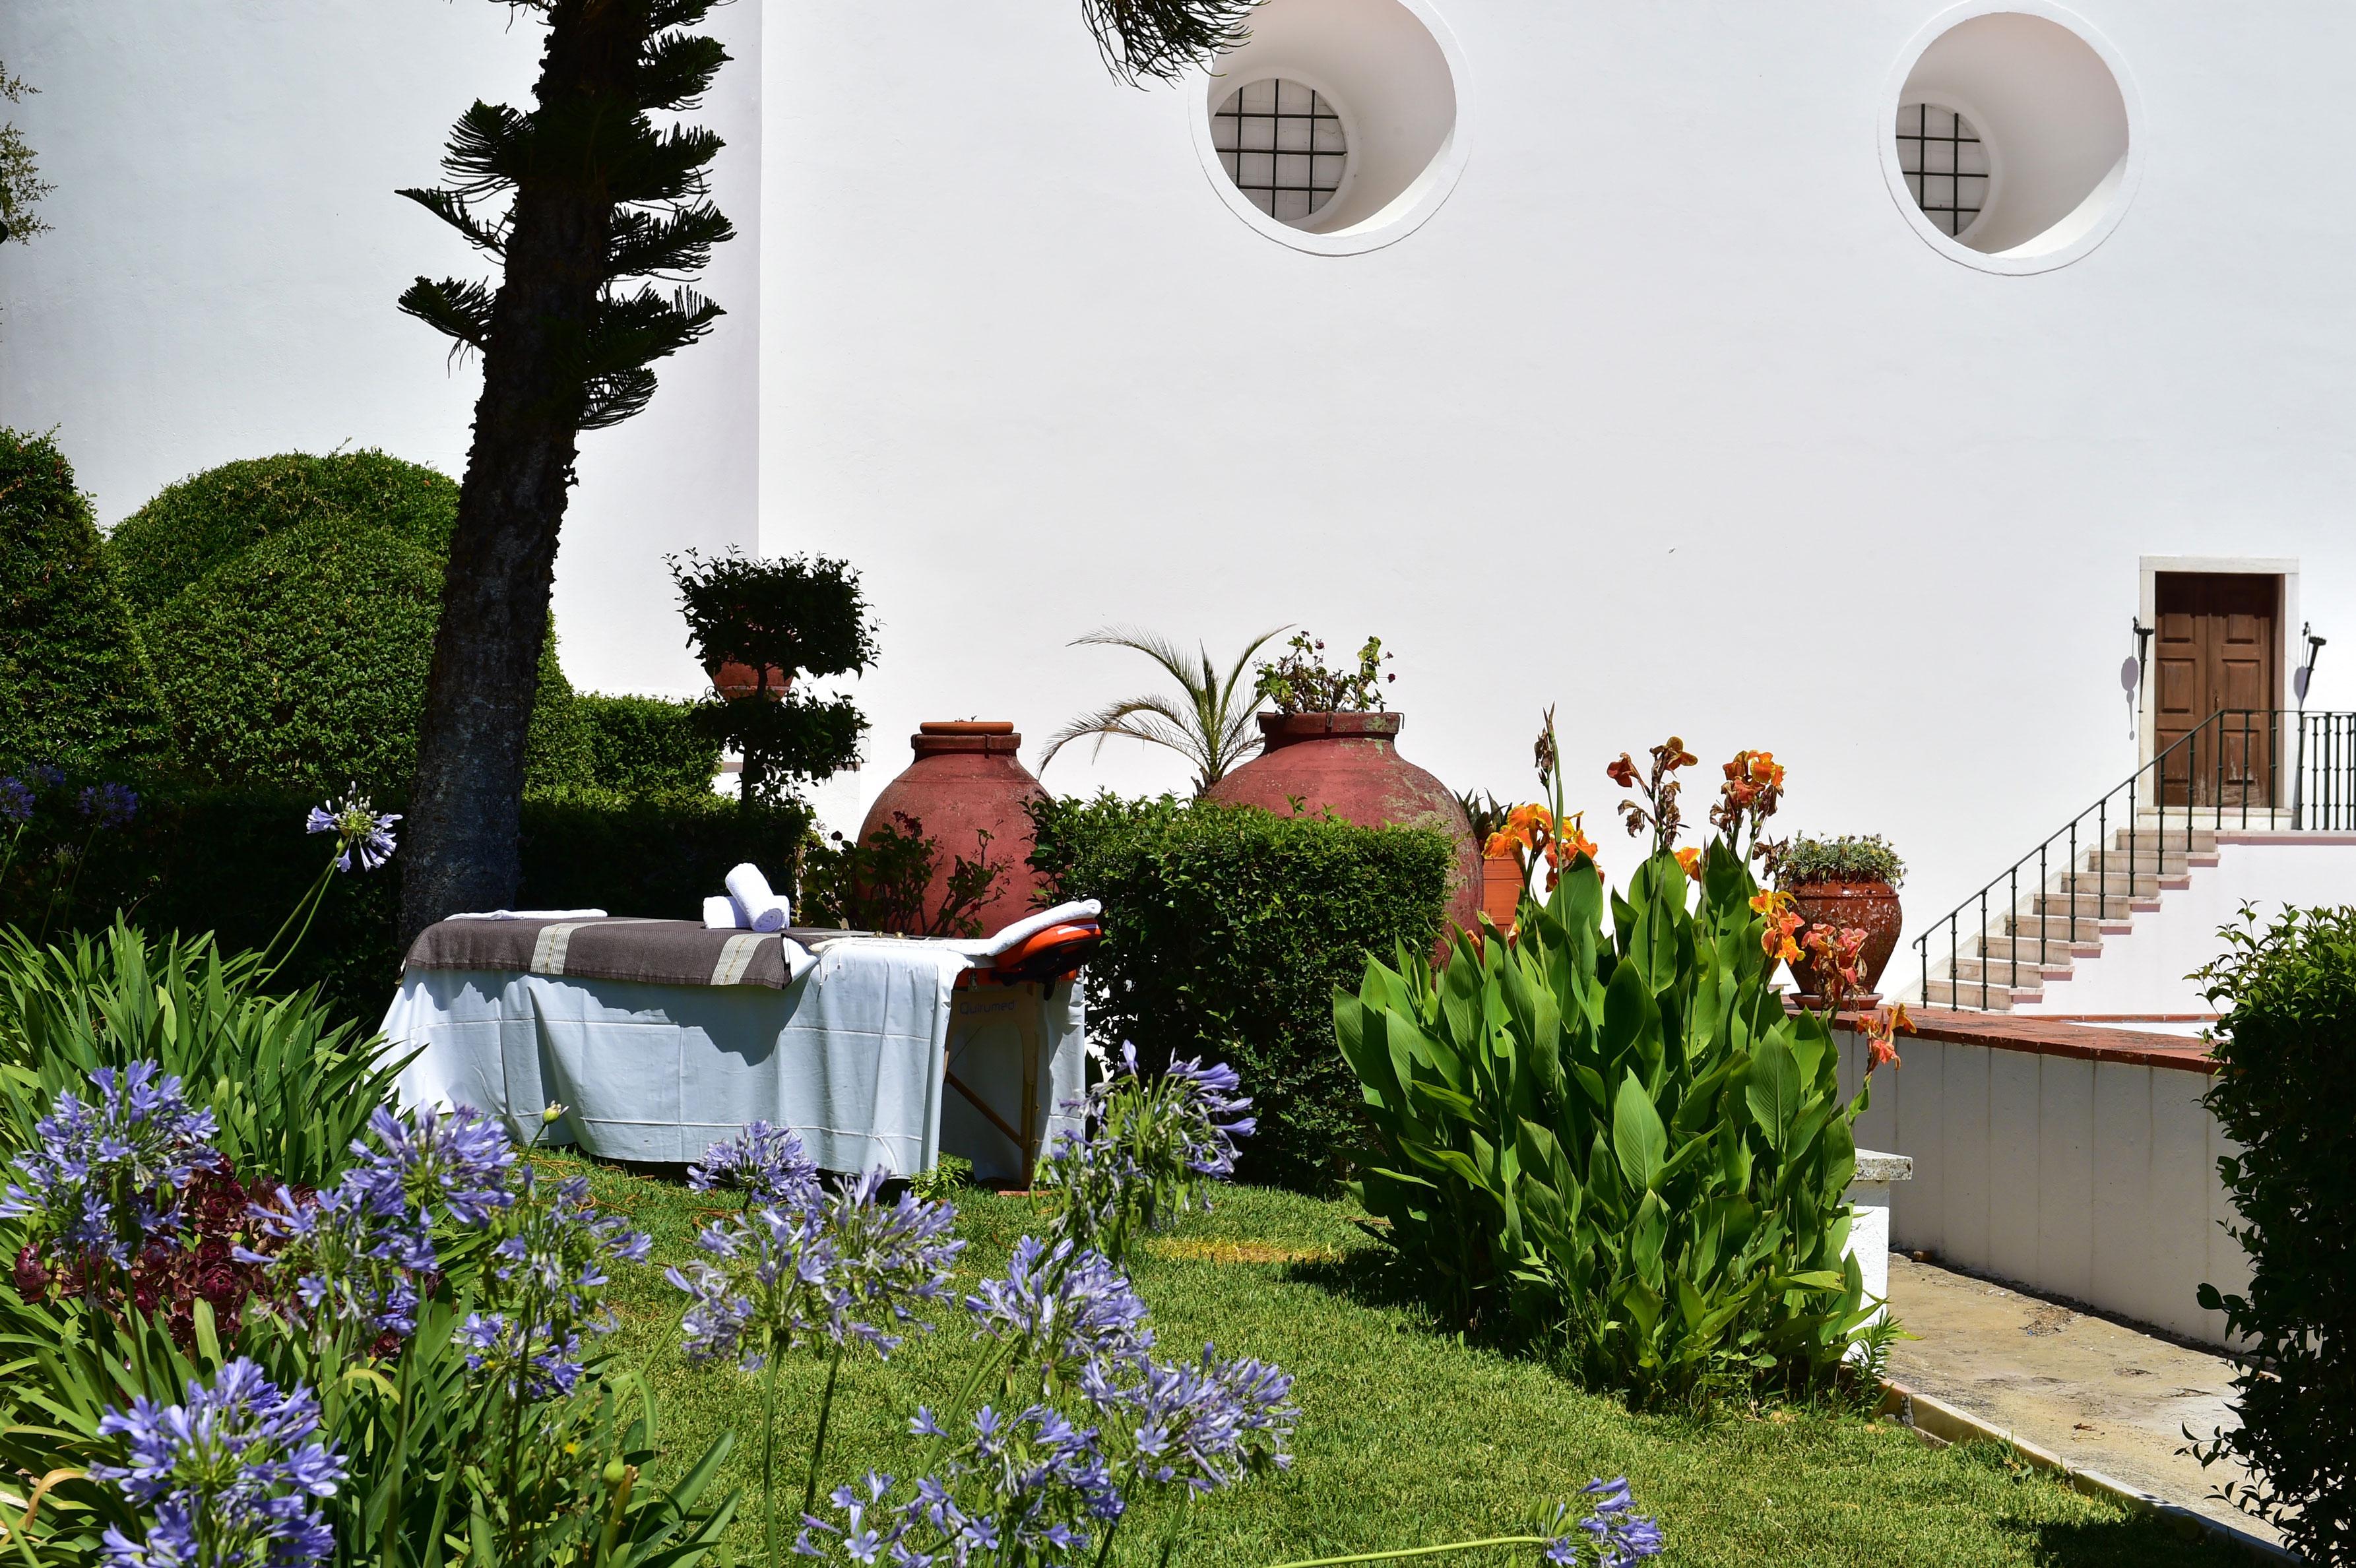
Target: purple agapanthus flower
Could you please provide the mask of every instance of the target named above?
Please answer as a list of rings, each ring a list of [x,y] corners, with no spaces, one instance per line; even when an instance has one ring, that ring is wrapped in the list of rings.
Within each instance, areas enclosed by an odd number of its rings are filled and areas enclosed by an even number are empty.
[[[504,1385],[510,1396],[536,1400],[572,1390],[584,1370],[584,1335],[609,1333],[616,1322],[605,1302],[608,1263],[643,1263],[650,1253],[651,1239],[617,1216],[600,1214],[590,1197],[589,1181],[579,1177],[552,1183],[544,1193],[534,1171],[526,1167],[516,1179],[516,1202],[492,1222],[498,1236],[486,1260],[486,1295],[492,1310],[473,1314],[458,1335],[468,1348],[467,1367]]]
[[[903,1326],[925,1332],[931,1325],[914,1316],[913,1304],[936,1304],[947,1296],[950,1273],[966,1243],[949,1235],[956,1213],[948,1201],[920,1200],[906,1192],[888,1206],[880,1200],[886,1173],[880,1167],[839,1187],[827,1201],[823,1214],[834,1265],[819,1291],[826,1337],[838,1345],[858,1339],[886,1359],[904,1339],[890,1329]]]
[[[338,839],[338,852],[333,863],[339,871],[349,872],[356,855],[364,871],[376,869],[391,859],[398,846],[390,827],[402,819],[400,814],[376,812],[369,798],[356,792],[356,786],[348,786],[347,797],[311,808],[306,817],[305,831],[311,834],[333,833]]]
[[[1661,1553],[1665,1542],[1655,1519],[1633,1513],[1630,1485],[1624,1477],[1607,1480],[1598,1477],[1580,1488],[1589,1510],[1574,1522],[1567,1506],[1558,1507],[1550,1529],[1556,1533],[1541,1553],[1543,1561],[1558,1568],[1626,1568]]]
[[[1065,1103],[1065,1110],[1082,1118],[1085,1132],[1062,1131],[1039,1171],[1038,1182],[1062,1198],[1056,1233],[1121,1261],[1133,1232],[1158,1228],[1175,1214],[1208,1205],[1207,1185],[1233,1179],[1237,1139],[1255,1131],[1249,1099],[1237,1094],[1240,1079],[1230,1066],[1189,1060],[1174,1062],[1162,1075],[1149,1076],[1141,1071],[1134,1044],[1124,1042],[1119,1064],[1082,1099]]]
[[[748,1208],[775,1207],[791,1213],[816,1204],[822,1195],[816,1168],[795,1132],[755,1120],[733,1139],[710,1146],[700,1164],[689,1166],[688,1176],[691,1188],[701,1192],[725,1189],[746,1192]]]
[[[64,784],[66,776],[64,771],[52,763],[41,763],[33,765],[27,771],[31,786],[37,794],[57,789]]]
[[[112,1568],[301,1568],[327,1560],[335,1542],[315,1502],[334,1496],[347,1473],[334,1443],[319,1441],[320,1408],[311,1392],[300,1384],[283,1393],[252,1360],[239,1357],[223,1367],[209,1388],[191,1379],[183,1403],[166,1406],[141,1396],[128,1412],[110,1411],[99,1422],[100,1434],[127,1438],[126,1465],[91,1464],[90,1476],[115,1485],[147,1514],[143,1540],[134,1541],[116,1526],[104,1531],[105,1557]]]
[[[1073,1561],[1088,1549],[1093,1531],[1120,1518],[1126,1502],[1091,1429],[1080,1428],[1048,1405],[1034,1405],[1009,1415],[985,1405],[970,1420],[970,1431],[933,1473],[903,1491],[890,1476],[870,1472],[858,1485],[838,1488],[828,1499],[830,1517],[808,1516],[794,1550],[807,1557],[840,1555],[862,1565],[886,1560],[901,1568],[922,1564],[968,1568],[974,1563],[1023,1562],[1048,1564]],[[922,1410],[911,1426],[916,1435],[948,1437]]]
[[[181,1232],[180,1194],[196,1170],[217,1168],[220,1157],[208,1145],[217,1127],[211,1113],[191,1107],[177,1076],[164,1076],[153,1061],[137,1061],[122,1070],[100,1069],[91,1075],[99,1095],[90,1102],[70,1091],[59,1093],[51,1112],[35,1124],[37,1146],[16,1162],[16,1178],[0,1195],[0,1218],[26,1218],[80,1259],[103,1257],[118,1266],[127,1265],[138,1244],[175,1244]]]
[[[14,775],[0,776],[0,820],[21,826],[31,818],[36,805],[35,793],[23,780]]]
[[[303,1197],[282,1186],[272,1202],[249,1209],[258,1236],[273,1243],[267,1253],[239,1246],[232,1253],[241,1262],[263,1264],[292,1285],[314,1324],[357,1326],[369,1343],[385,1333],[405,1338],[415,1331],[420,1296],[416,1280],[437,1266],[431,1223],[421,1212],[386,1196],[384,1188],[357,1169],[327,1190]]]
[[[894,1204],[881,1201],[885,1174],[880,1168],[841,1184],[815,1206],[792,1211],[767,1205],[705,1228],[697,1240],[705,1258],[665,1271],[668,1281],[692,1297],[681,1321],[687,1353],[695,1361],[734,1357],[746,1371],[759,1368],[769,1356],[823,1342],[843,1348],[862,1343],[885,1359],[904,1341],[900,1328],[922,1332],[931,1326],[915,1316],[914,1305],[944,1299],[953,1262],[965,1243],[948,1236],[955,1211],[946,1201],[925,1202],[905,1194]]]
[[[695,1363],[733,1357],[746,1371],[760,1369],[769,1358],[813,1341],[823,1312],[818,1294],[830,1278],[836,1261],[822,1215],[808,1211],[790,1215],[776,1208],[763,1208],[703,1228],[696,1241],[705,1258],[666,1269],[665,1279],[691,1298],[681,1321],[686,1354]]]
[[[964,1303],[980,1335],[1020,1343],[1023,1355],[1035,1356],[1044,1375],[1051,1381],[1076,1380],[1088,1366],[1142,1360],[1155,1341],[1147,1309],[1124,1274],[1099,1254],[1065,1240],[1049,1246],[1027,1235],[1018,1240],[1004,1275],[982,1281]]]
[[[380,1189],[380,1202],[414,1207],[431,1219],[438,1213],[461,1225],[477,1228],[487,1223],[493,1212],[513,1204],[517,1150],[506,1129],[493,1118],[465,1105],[447,1111],[427,1104],[398,1117],[382,1106],[372,1113],[368,1125],[378,1147],[356,1140],[351,1147],[362,1161],[361,1179]]]
[[[136,793],[123,784],[109,782],[84,787],[79,793],[78,806],[80,814],[96,827],[110,828],[125,825],[134,817],[141,800]]]
[[[506,1313],[471,1313],[455,1338],[466,1348],[466,1365],[471,1372],[485,1373],[502,1385],[509,1397],[535,1402],[573,1392],[585,1369],[582,1357],[583,1339],[579,1332],[566,1333],[549,1321],[528,1322]]]
[[[1250,1357],[1221,1360],[1207,1344],[1198,1362],[1093,1365],[1083,1373],[1082,1387],[1108,1426],[1117,1425],[1126,1436],[1124,1471],[1141,1481],[1160,1485],[1178,1484],[1201,1494],[1237,1484],[1249,1475],[1290,1468],[1289,1441],[1300,1412],[1290,1402],[1291,1375]]]

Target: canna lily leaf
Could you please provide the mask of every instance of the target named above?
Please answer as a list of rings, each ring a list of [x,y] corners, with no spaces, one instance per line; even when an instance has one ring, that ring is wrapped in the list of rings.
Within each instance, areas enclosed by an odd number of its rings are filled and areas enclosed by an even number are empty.
[[[1650,1192],[1657,1186],[1665,1162],[1667,1133],[1651,1099],[1633,1072],[1622,1078],[1613,1108],[1613,1152],[1633,1196]]]

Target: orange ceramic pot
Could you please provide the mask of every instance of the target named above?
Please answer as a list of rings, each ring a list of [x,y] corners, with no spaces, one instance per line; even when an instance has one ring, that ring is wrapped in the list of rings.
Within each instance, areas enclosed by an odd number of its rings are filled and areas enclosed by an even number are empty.
[[[1793,888],[1795,911],[1804,922],[1795,939],[1803,944],[1804,956],[1791,963],[1792,976],[1803,995],[1823,997],[1816,964],[1804,953],[1807,932],[1817,926],[1862,929],[1869,933],[1861,950],[1860,975],[1863,991],[1850,999],[1863,1004],[1875,999],[1874,990],[1895,949],[1902,928],[1902,907],[1893,885],[1880,881],[1810,883]]]
[[[947,897],[948,881],[956,856],[974,859],[979,852],[1002,868],[991,896],[975,912],[985,935],[1032,912],[1043,881],[1027,861],[1035,843],[1035,828],[1026,808],[1031,800],[1046,798],[1044,790],[1018,757],[1022,738],[1011,722],[998,721],[924,722],[912,739],[913,763],[881,791],[862,824],[861,839],[893,823],[895,812],[918,820],[925,836],[936,842],[937,862],[925,897],[926,912],[937,910]],[[989,835],[986,851],[977,849],[982,831]]]
[[[1430,827],[1449,835],[1456,844],[1445,918],[1454,927],[1472,928],[1483,889],[1480,851],[1462,805],[1437,777],[1400,757],[1395,742],[1404,717],[1395,712],[1258,714],[1265,746],[1262,754],[1228,774],[1208,792],[1213,800],[1257,806],[1282,815],[1330,811],[1344,820],[1366,827],[1396,825]]]

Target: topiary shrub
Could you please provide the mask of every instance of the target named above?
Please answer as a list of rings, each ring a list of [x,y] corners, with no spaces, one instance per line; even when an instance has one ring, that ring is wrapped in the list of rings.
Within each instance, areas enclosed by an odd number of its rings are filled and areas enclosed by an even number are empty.
[[[647,697],[580,694],[573,699],[588,753],[586,774],[594,786],[624,795],[654,798],[710,795],[722,762],[722,748],[697,722],[701,704]]]
[[[442,568],[439,557],[388,531],[329,517],[262,539],[174,596],[146,622],[145,633],[182,767],[210,783],[329,791],[354,782],[380,795],[406,789],[412,771],[439,610]],[[533,783],[578,784],[589,779],[588,739],[570,711],[572,695],[552,656],[544,656],[530,757]]]
[[[52,440],[0,429],[0,772],[17,771],[46,761],[75,771],[142,766],[159,752],[166,741],[157,696],[85,498],[76,490],[70,465]]]
[[[2251,1259],[2251,1281],[2245,1296],[2201,1285],[2200,1305],[2224,1313],[2229,1334],[2243,1342],[2233,1411],[2238,1426],[2195,1445],[2202,1464],[2235,1460],[2257,1474],[2256,1482],[2226,1481],[2220,1491],[2239,1509],[2270,1520],[2306,1563],[2356,1562],[2356,1342],[2351,1342],[2347,1294],[2356,1275],[2356,1127],[2347,1110],[2356,1100],[2356,907],[2286,911],[2261,932],[2252,915],[2222,931],[2228,951],[2198,975],[2222,1015],[2213,1029],[2219,1073],[2204,1102],[2242,1152],[2218,1162],[2241,1221],[2226,1227]]]
[[[1389,956],[1399,944],[1428,954],[1440,932],[1453,848],[1446,836],[1417,828],[1364,828],[1328,816],[1280,816],[1256,808],[1162,798],[1132,802],[1104,794],[1092,800],[1044,800],[1033,807],[1038,839],[1031,863],[1044,872],[1052,899],[1100,898],[1107,940],[1087,968],[1091,1036],[1109,1044],[1130,1040],[1154,1072],[1175,1057],[1225,1057],[1238,1070],[1261,1121],[1245,1156],[1247,1179],[1321,1190],[1337,1186],[1364,1135],[1358,1083],[1333,1047],[1332,999],[1335,986],[1355,987],[1371,953]]]
[[[209,571],[261,540],[330,518],[347,519],[363,528],[380,529],[439,560],[446,555],[456,516],[458,483],[434,469],[376,450],[322,456],[294,453],[229,463],[169,485],[113,528],[108,543],[134,615],[144,617]]]

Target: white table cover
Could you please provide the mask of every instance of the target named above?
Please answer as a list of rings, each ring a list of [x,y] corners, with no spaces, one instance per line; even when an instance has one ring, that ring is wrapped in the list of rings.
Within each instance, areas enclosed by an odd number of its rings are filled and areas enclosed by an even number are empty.
[[[543,1106],[561,1102],[571,1113],[544,1142],[572,1141],[600,1157],[688,1163],[755,1119],[794,1128],[822,1168],[844,1172],[881,1166],[901,1177],[930,1168],[941,1151],[946,1096],[953,1152],[972,1159],[985,1177],[1020,1172],[1018,1151],[944,1083],[949,1067],[1012,1122],[1021,1103],[1020,1051],[990,1032],[1015,1033],[1006,1008],[966,1008],[969,1022],[954,1023],[953,984],[969,960],[946,944],[909,941],[826,942],[812,966],[788,986],[675,986],[509,972],[410,968],[381,1027],[389,1041],[419,1051],[397,1087],[402,1104],[466,1104],[501,1115],[519,1138],[534,1136]],[[1084,1088],[1085,1019],[1078,987],[1069,981],[1052,987],[986,987],[1037,1009],[1035,1029],[1045,1060],[1034,1090],[1032,1125],[1045,1125],[1045,1141],[1074,1122],[1060,1107]]]

